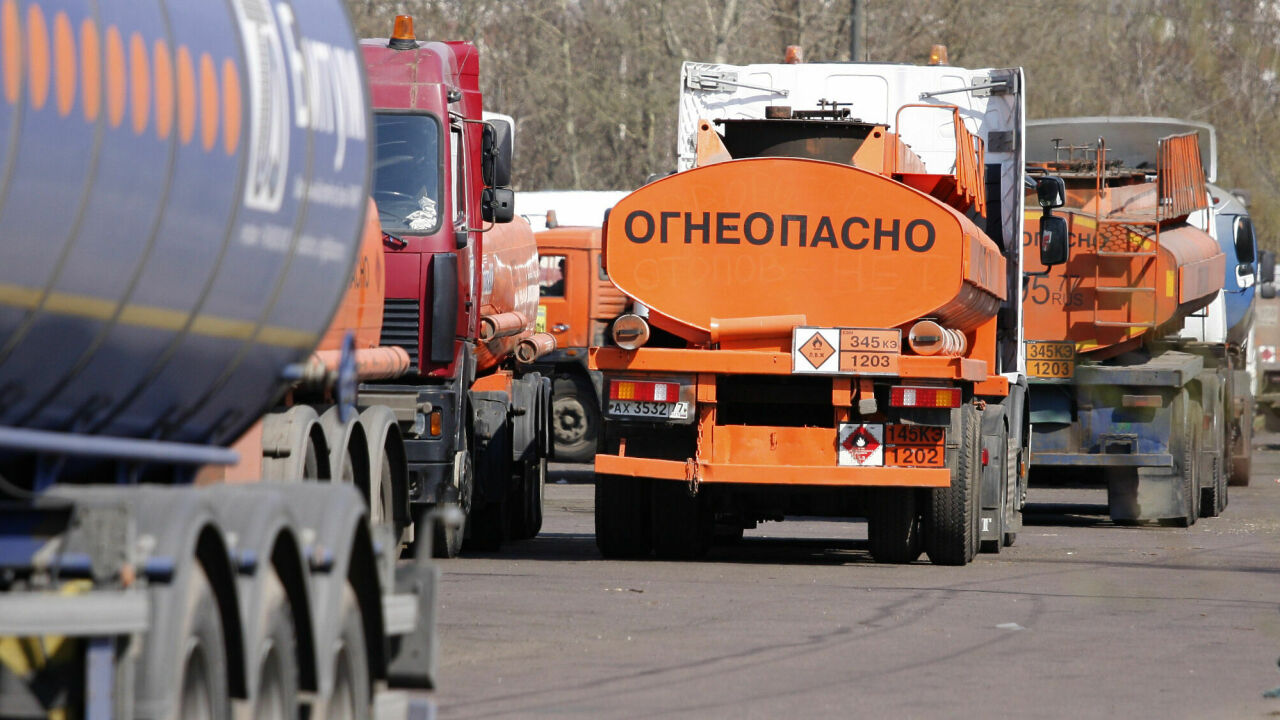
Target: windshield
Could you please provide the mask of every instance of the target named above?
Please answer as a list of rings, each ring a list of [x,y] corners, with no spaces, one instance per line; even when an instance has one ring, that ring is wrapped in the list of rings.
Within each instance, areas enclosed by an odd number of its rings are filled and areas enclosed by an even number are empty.
[[[440,125],[436,117],[428,115],[376,114],[376,157],[373,196],[378,208],[383,232],[393,233],[429,234],[439,227],[440,182]]]

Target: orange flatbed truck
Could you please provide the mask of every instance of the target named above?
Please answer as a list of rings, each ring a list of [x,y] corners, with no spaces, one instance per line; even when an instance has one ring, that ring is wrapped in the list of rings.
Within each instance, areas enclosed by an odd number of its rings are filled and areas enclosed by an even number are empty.
[[[871,554],[879,562],[912,562],[925,552],[935,564],[966,565],[980,549],[997,551],[1016,538],[1024,495],[1028,432],[1020,335],[1023,169],[1022,71],[863,64],[712,65],[686,63],[681,73],[680,171],[642,187],[616,204],[605,222],[604,253],[609,276],[638,306],[613,323],[612,344],[592,349],[591,365],[603,372],[605,429],[596,463],[596,543],[605,557],[698,558],[718,535],[732,537],[760,522],[795,515],[866,517]]]

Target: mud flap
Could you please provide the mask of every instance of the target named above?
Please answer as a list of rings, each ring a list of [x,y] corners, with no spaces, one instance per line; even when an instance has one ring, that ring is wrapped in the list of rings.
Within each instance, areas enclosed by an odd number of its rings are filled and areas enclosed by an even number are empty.
[[[979,537],[980,546],[984,551],[999,552],[1003,540],[1005,515],[1004,508],[1006,484],[1006,449],[1008,444],[1005,420],[1006,411],[1003,405],[987,405],[982,415],[982,426],[981,457],[985,459],[981,469]]]
[[[1164,468],[1144,468],[1131,472],[1115,472],[1107,484],[1109,512],[1113,521],[1120,523],[1134,523],[1176,518],[1181,514],[1180,491],[1181,475],[1175,470]]]

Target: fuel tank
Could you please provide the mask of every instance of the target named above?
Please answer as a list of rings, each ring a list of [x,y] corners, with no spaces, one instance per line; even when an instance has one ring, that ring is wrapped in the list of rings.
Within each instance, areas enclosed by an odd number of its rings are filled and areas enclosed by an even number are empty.
[[[1070,231],[1070,256],[1067,263],[1051,268],[1046,276],[1033,275],[1044,271],[1033,251],[1025,254],[1026,269],[1030,274],[1023,304],[1025,338],[1030,341],[1067,341],[1074,344],[1076,353],[1104,360],[1180,326],[1184,318],[1208,305],[1222,285],[1226,259],[1215,240],[1206,231],[1183,222],[1160,224],[1135,222],[1141,217],[1135,205],[1123,201],[1137,196],[1137,191],[1115,193],[1114,207],[1135,212],[1126,216],[1117,210],[1098,218],[1092,210],[1063,209]],[[1039,212],[1029,212],[1025,218],[1027,248],[1031,249],[1039,229]]]
[[[668,329],[695,343],[709,341],[712,320],[802,314],[811,325],[895,328],[929,316],[959,331],[969,331],[995,315],[1006,293],[1005,262],[996,245],[961,213],[927,195],[884,176],[842,164],[797,158],[753,158],[722,162],[688,170],[647,185],[618,202],[607,219],[604,248],[608,274],[622,291],[675,324]]]
[[[351,278],[369,196],[370,144],[366,89],[349,18],[341,0],[232,0],[221,4],[174,0],[0,1],[0,425],[217,444],[232,440],[282,393],[281,369],[307,357],[321,339]]]
[[[492,368],[513,354],[520,340],[532,334],[535,327],[539,297],[539,263],[536,243],[530,224],[522,218],[518,217],[510,223],[496,224],[483,235],[481,317],[517,312],[524,320],[524,327],[520,331],[477,343],[477,372],[481,373]]]

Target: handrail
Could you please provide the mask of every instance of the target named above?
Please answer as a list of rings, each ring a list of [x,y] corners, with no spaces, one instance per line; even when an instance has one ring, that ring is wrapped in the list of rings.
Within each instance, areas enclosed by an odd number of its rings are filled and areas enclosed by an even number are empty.
[[[1159,207],[1158,216],[1161,220],[1183,216],[1208,207],[1208,196],[1205,176],[1201,160],[1197,133],[1189,133],[1159,139],[1157,182]]]
[[[985,143],[967,130],[960,116],[960,109],[957,105],[941,104],[910,103],[900,106],[895,114],[894,128],[901,138],[901,112],[909,108],[941,109],[951,111],[956,145],[955,175],[956,181],[956,193],[979,213],[985,215],[986,210],[985,183]]]

